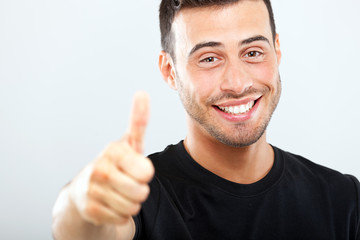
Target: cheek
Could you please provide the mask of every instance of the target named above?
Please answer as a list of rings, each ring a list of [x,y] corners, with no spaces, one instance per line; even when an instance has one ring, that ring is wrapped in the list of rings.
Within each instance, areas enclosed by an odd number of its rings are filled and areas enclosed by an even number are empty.
[[[267,85],[271,88],[272,88],[271,85],[275,85],[278,73],[277,69],[276,67],[266,63],[260,63],[262,64],[258,64],[254,65],[249,69],[251,74],[256,82],[261,83],[259,84]]]
[[[192,93],[194,98],[195,98],[199,101],[203,101],[209,98],[218,88],[219,82],[219,78],[221,75],[220,71],[216,71],[214,70],[210,71],[196,70],[192,69],[194,70],[189,69],[189,89]]]

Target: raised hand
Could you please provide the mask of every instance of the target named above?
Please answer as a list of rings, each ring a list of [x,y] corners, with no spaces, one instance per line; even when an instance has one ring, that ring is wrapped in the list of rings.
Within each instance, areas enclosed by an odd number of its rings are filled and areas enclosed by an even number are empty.
[[[128,224],[132,216],[137,214],[141,208],[141,203],[147,199],[150,190],[148,184],[152,178],[154,173],[154,169],[150,160],[142,155],[145,131],[149,120],[149,98],[147,94],[143,92],[135,93],[128,131],[120,141],[109,144],[102,154],[93,162],[83,169],[70,185],[70,189],[69,196],[83,219],[97,225],[112,224]]]

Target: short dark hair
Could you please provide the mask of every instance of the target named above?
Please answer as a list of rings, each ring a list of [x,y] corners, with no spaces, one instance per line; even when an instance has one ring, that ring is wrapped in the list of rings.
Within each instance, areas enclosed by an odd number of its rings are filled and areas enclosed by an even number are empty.
[[[221,6],[237,2],[242,0],[162,0],[160,5],[159,12],[159,17],[161,36],[161,44],[162,48],[165,52],[169,53],[174,60],[174,42],[175,40],[171,30],[175,15],[182,9],[189,8],[205,7],[216,6]],[[276,28],[275,23],[273,12],[270,0],[262,0],[265,4],[267,8],[269,15],[270,25],[272,33],[273,41],[275,41],[276,32]]]

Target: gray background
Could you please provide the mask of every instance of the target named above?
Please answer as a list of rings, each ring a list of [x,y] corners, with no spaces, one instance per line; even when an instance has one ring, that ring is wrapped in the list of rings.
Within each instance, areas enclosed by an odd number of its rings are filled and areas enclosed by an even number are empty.
[[[51,239],[51,209],[59,191],[85,164],[94,159],[106,144],[121,137],[127,126],[132,96],[137,89],[149,91],[152,101],[151,119],[146,138],[146,153],[162,150],[168,143],[176,143],[185,136],[184,112],[175,91],[170,90],[162,80],[157,68],[157,57],[160,50],[157,14],[158,0],[117,1],[113,0],[31,0],[0,0],[0,232],[0,239]],[[268,135],[269,142],[279,147],[302,155],[320,164],[360,177],[359,128],[360,119],[358,94],[360,89],[359,67],[360,47],[360,2],[356,0],[305,0],[299,1],[273,0],[273,6],[280,35],[283,56],[281,70],[283,85],[282,99],[269,128]]]

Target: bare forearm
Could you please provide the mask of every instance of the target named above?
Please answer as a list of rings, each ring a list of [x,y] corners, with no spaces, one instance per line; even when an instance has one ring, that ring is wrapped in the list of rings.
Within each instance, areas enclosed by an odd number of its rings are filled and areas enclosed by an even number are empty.
[[[53,214],[53,227],[52,225],[53,235],[54,239],[59,240],[82,239],[86,240],[97,239],[95,240],[104,239],[113,240],[132,239],[134,232],[135,228],[133,220],[128,222],[130,223],[120,226],[113,224],[101,225],[97,226],[85,220],[81,217],[74,204],[69,200],[68,191],[68,187],[65,187],[60,194],[58,198],[54,207]]]

